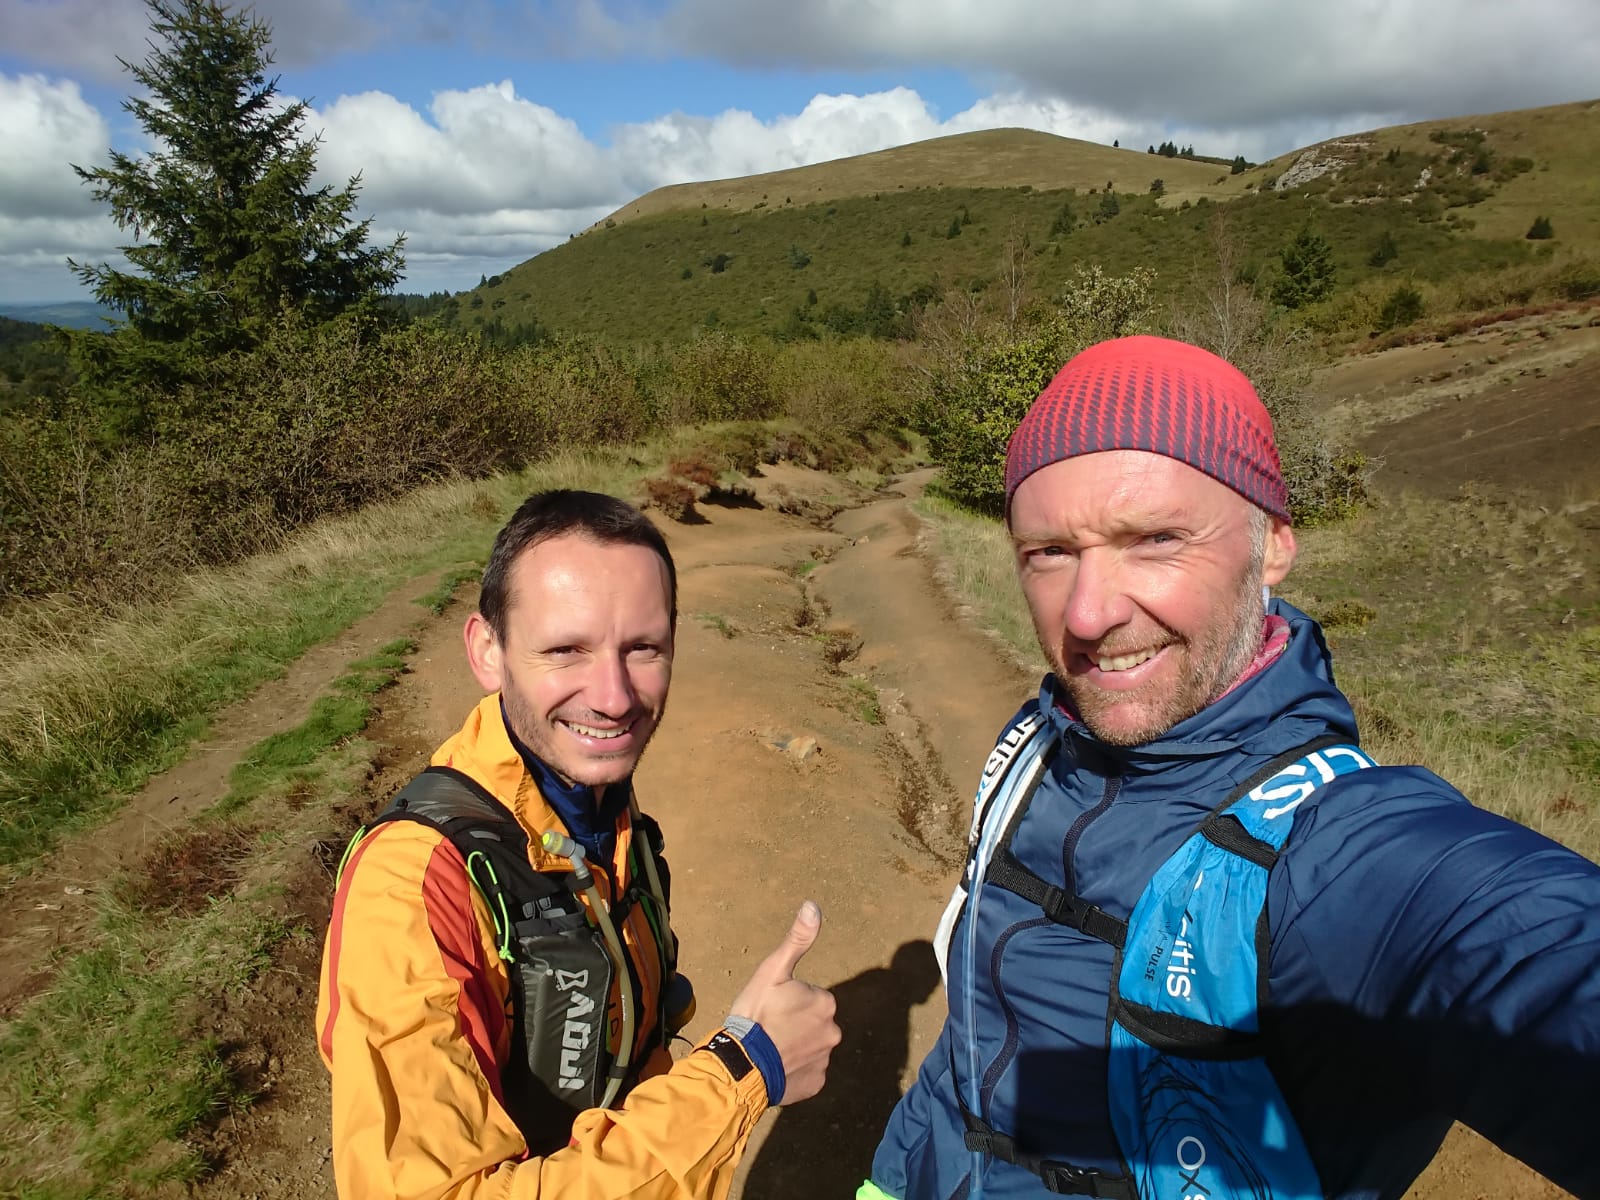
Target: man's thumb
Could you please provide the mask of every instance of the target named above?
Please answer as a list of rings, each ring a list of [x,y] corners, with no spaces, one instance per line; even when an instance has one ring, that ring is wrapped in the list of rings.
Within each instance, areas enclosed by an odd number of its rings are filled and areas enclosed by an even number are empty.
[[[791,978],[795,968],[814,943],[820,932],[822,917],[819,907],[812,900],[807,900],[801,906],[790,929],[778,948],[768,960],[769,967],[780,973],[783,978]]]

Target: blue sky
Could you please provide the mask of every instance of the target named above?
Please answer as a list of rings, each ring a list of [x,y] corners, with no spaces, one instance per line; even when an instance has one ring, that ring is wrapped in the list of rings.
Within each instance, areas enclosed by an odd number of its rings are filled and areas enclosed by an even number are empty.
[[[1579,0],[1343,0],[1339,5],[1262,0],[1152,0],[1107,5],[1068,0],[256,0],[254,12],[271,25],[282,93],[312,101],[306,130],[323,134],[318,166],[328,183],[362,172],[362,207],[380,238],[406,232],[407,291],[458,290],[549,247],[655,186],[787,167],[972,129],[1015,125],[1135,148],[1169,139],[1212,153],[1262,160],[1334,135],[1398,123],[1600,97],[1600,3]],[[81,295],[63,260],[112,261],[125,240],[68,166],[100,164],[111,146],[133,154],[148,148],[119,106],[133,84],[115,60],[144,58],[148,15],[141,0],[0,0],[0,128],[9,151],[0,160],[0,301],[49,301]]]

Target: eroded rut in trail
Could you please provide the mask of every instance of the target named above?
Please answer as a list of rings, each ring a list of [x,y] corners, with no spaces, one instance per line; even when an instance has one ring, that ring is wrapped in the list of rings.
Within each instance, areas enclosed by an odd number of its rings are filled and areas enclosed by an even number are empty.
[[[736,1195],[769,1200],[854,1195],[889,1110],[931,1046],[944,1013],[929,939],[959,864],[973,783],[1000,727],[1037,685],[984,635],[958,619],[918,545],[919,525],[906,497],[922,480],[911,478],[892,494],[840,496],[840,480],[780,465],[756,483],[769,508],[707,508],[703,524],[667,526],[680,577],[680,626],[670,711],[638,774],[638,795],[665,828],[684,970],[696,983],[700,1014],[687,1033],[697,1037],[718,1022],[752,965],[776,943],[801,900],[814,897],[825,911],[824,931],[801,974],[834,990],[845,1036],[821,1097],[764,1118],[741,1168]],[[261,1100],[216,1131],[218,1172],[196,1190],[208,1200],[330,1196],[327,1081],[312,1043],[318,944],[298,940],[228,1018],[239,1034],[234,1061],[260,1084]],[[331,853],[362,818],[415,773],[479,698],[460,651],[459,627],[473,596],[467,588],[452,609],[421,629],[409,673],[385,693],[368,735],[376,750],[369,795],[306,851],[303,877],[289,890],[299,918],[319,935],[327,920]],[[1437,1190],[1540,1198],[1561,1194],[1493,1151],[1471,1146],[1437,1182]],[[779,497],[792,509],[811,497],[831,519],[819,524],[774,510]]]

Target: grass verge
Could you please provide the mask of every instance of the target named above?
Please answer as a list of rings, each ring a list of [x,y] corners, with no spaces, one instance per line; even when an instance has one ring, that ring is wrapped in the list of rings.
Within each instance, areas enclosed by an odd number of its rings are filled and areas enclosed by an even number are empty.
[[[201,1124],[249,1101],[232,1077],[216,1039],[193,1032],[207,1027],[209,1013],[228,993],[247,988],[290,930],[267,902],[224,897],[196,917],[150,921],[135,910],[114,905],[104,913],[98,945],[66,961],[50,994],[38,998],[0,1033],[0,1193],[34,1200],[68,1200],[144,1193],[162,1183],[192,1181],[206,1171],[205,1157],[187,1136]]]
[[[913,509],[924,521],[937,555],[940,577],[950,594],[978,625],[995,636],[1003,648],[1026,669],[1043,672],[1047,669],[1037,643],[1028,611],[1017,585],[1013,554],[1003,526],[995,519],[975,513],[930,490],[913,503]]]
[[[119,877],[107,891],[92,944],[64,961],[49,992],[34,998],[0,1033],[0,1145],[32,1147],[25,1155],[0,1154],[0,1193],[57,1200],[144,1193],[165,1183],[194,1181],[210,1168],[196,1133],[253,1099],[213,1031],[231,996],[247,991],[285,938],[310,934],[290,927],[277,900],[282,860],[256,831],[272,826],[281,853],[284,819],[251,809],[302,810],[313,796],[327,804],[360,788],[362,754],[349,745],[371,716],[372,698],[398,676],[415,644],[404,638],[349,666],[298,727],[262,739],[232,773],[230,792],[200,822],[157,848],[142,866]],[[327,823],[312,812],[292,823]]]
[[[482,563],[454,568],[446,573],[435,588],[426,595],[419,598],[414,602],[427,609],[434,616],[441,615],[463,583],[478,579],[482,570]]]

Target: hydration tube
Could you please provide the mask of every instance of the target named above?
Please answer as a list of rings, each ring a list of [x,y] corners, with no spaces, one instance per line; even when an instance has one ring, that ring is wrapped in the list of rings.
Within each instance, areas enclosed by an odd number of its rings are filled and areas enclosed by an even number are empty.
[[[1050,754],[1038,754],[1030,765],[1028,777],[1014,782],[1008,779],[1006,790],[992,800],[972,863],[966,918],[966,958],[963,982],[966,1008],[966,1033],[968,1049],[967,1107],[973,1115],[982,1118],[975,980],[977,945],[978,906],[988,865],[991,860],[996,842],[1000,839],[1015,810],[1015,803],[1005,803],[1013,798],[1030,796],[1050,762]],[[982,1200],[986,1156],[981,1151],[974,1151],[968,1200]]]
[[[669,962],[676,962],[677,958],[675,936],[670,927],[670,915],[657,868],[654,849],[650,846],[648,836],[640,838],[645,844],[641,855],[650,897],[655,904],[660,918],[661,929],[657,932]],[[629,804],[630,819],[635,830],[639,831],[641,812],[636,799],[630,793]]]
[[[636,1002],[632,991],[630,970],[618,933],[586,862],[583,847],[571,838],[554,830],[548,830],[541,837],[542,847],[550,854],[566,858],[572,863],[574,879],[582,889],[589,902],[591,912],[597,920],[616,969],[622,1004],[622,1020],[621,1043],[600,1107],[610,1107],[618,1092],[627,1069],[632,1061]]]

